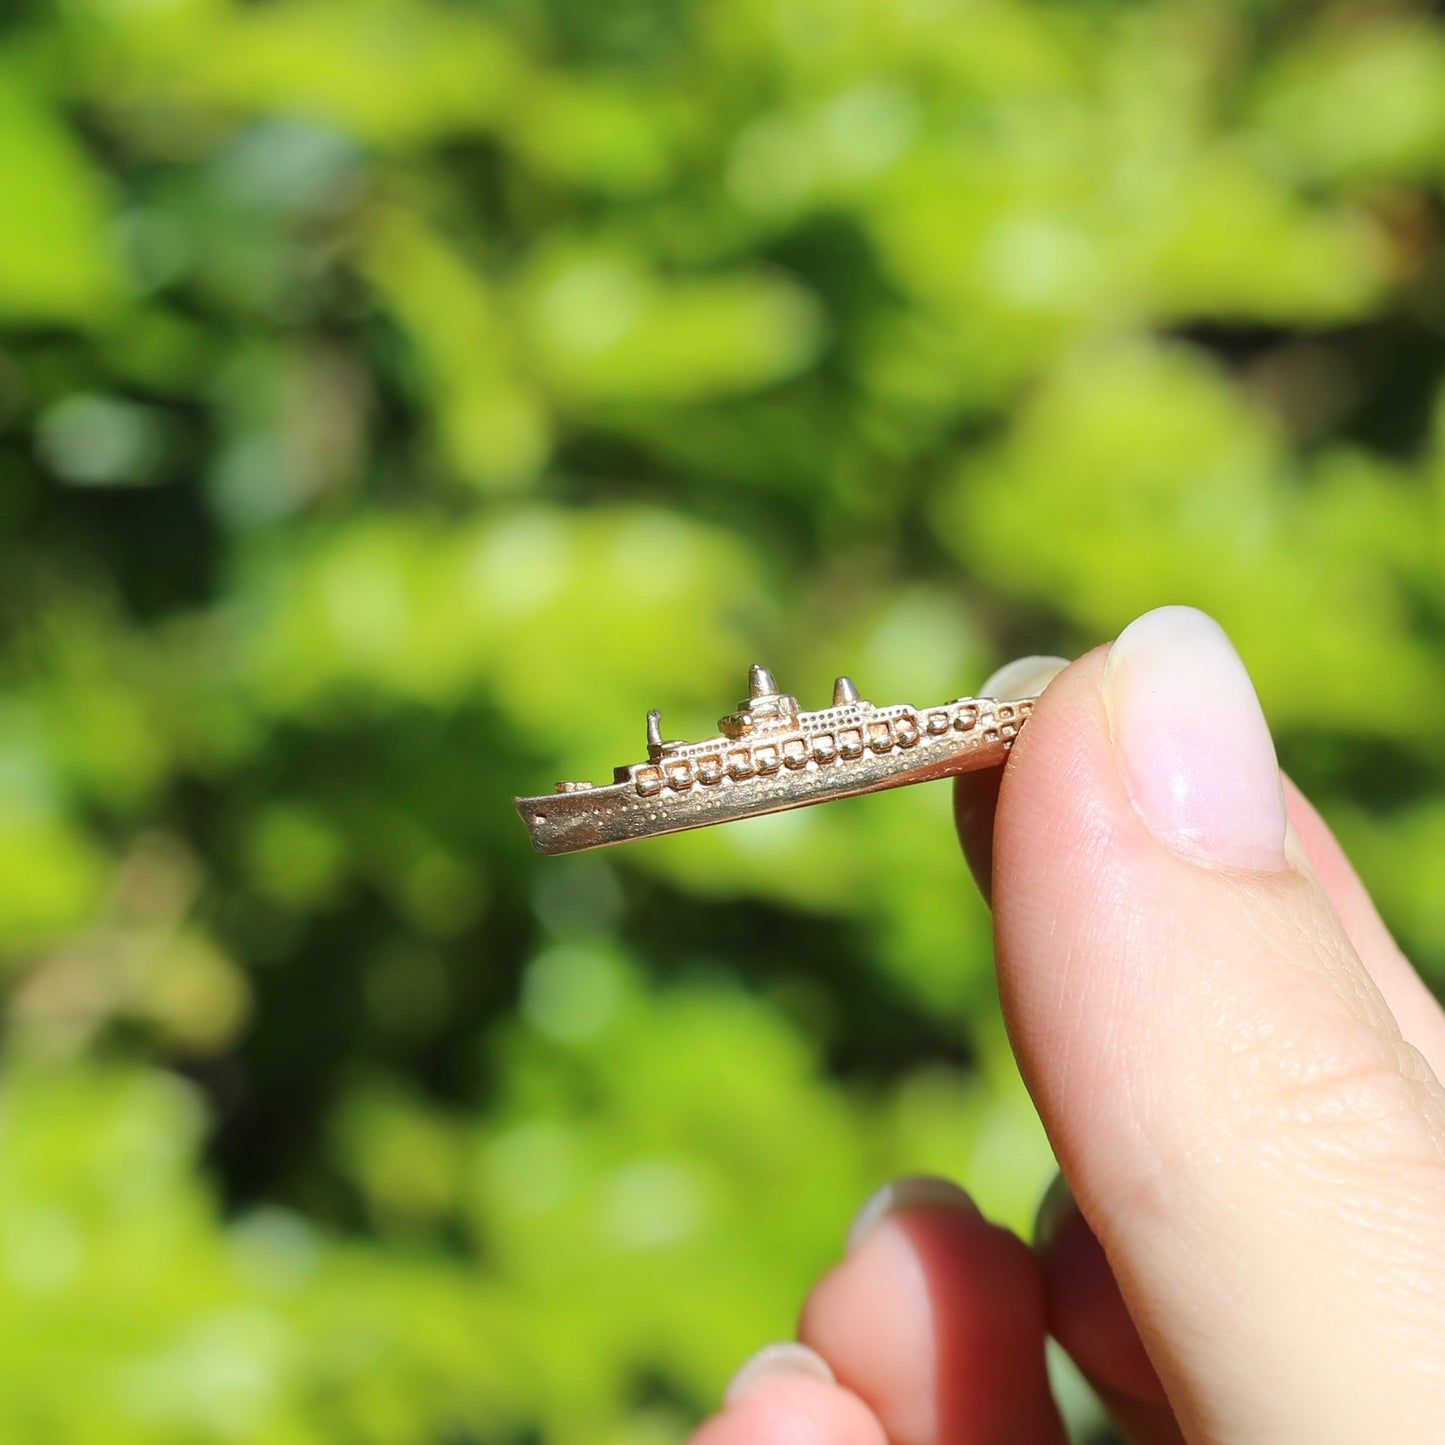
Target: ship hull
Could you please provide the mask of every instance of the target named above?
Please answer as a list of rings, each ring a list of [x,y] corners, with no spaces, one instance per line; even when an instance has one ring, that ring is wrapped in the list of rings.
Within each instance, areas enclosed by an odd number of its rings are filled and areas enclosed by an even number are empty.
[[[726,772],[710,783],[695,779],[679,789],[669,784],[644,792],[633,777],[606,786],[582,787],[513,801],[539,853],[561,854],[737,820],[905,785],[929,781],[1002,764],[1032,704],[1030,699],[1000,706],[1001,718],[986,704],[974,727],[933,736],[921,727],[909,746],[892,741],[886,748],[863,747],[860,756],[822,761],[810,754],[802,762],[784,757],[772,771],[737,780]]]

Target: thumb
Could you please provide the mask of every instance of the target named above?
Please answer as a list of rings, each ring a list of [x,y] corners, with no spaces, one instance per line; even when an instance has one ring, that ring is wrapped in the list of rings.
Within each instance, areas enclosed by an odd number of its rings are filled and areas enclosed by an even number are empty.
[[[1018,742],[1000,792],[994,839],[994,901],[1001,994],[1021,1066],[1081,1207],[1108,1254],[1126,1303],[1191,1443],[1437,1441],[1445,1410],[1445,1091],[1401,1031],[1357,955],[1288,824],[1272,742],[1244,666],[1216,623],[1189,608],[1166,608],[1137,620],[1113,645],[1082,658],[1050,684]]]

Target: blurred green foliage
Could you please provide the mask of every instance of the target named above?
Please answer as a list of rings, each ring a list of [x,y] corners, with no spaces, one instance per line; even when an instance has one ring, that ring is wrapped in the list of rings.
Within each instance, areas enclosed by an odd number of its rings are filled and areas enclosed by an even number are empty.
[[[1324,806],[1421,967],[1445,982],[1442,497],[1445,492],[1445,29],[1420,6],[1001,0],[36,0],[8,7],[0,51],[0,942],[7,1007],[0,1181],[0,1439],[191,1445],[212,1441],[642,1445],[678,1440],[747,1350],[790,1331],[795,1305],[872,1184],[904,1168],[949,1171],[1022,1230],[1051,1167],[995,1017],[986,920],[952,844],[946,789],[918,789],[573,859],[534,860],[508,799],[639,755],[643,709],[661,704],[678,733],[705,734],[759,659],[810,700],[844,669],[882,701],[954,697],[1016,652],[1083,650],[1151,604],[1192,601],[1222,618],[1255,671],[1287,765]]]

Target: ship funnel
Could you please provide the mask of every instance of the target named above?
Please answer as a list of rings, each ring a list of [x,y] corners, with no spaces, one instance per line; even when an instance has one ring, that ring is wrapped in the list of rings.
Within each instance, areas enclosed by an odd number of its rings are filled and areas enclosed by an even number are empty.
[[[750,668],[749,677],[749,698],[756,698],[777,693],[777,687],[772,673],[760,665],[755,664]]]
[[[663,747],[660,722],[662,712],[658,709],[650,709],[647,714],[647,742],[649,757],[655,760],[660,754]]]
[[[848,676],[839,676],[835,682],[833,696],[833,705],[837,706],[855,703],[860,700],[860,695],[853,681]]]

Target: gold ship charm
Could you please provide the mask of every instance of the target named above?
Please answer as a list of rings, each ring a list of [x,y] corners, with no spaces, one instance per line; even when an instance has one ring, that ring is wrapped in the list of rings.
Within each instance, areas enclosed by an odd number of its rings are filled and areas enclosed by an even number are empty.
[[[771,672],[757,664],[749,670],[749,697],[719,723],[721,735],[699,742],[663,741],[658,709],[647,713],[647,761],[616,767],[611,785],[561,781],[553,793],[513,800],[539,853],[560,854],[710,825],[929,780],[1002,764],[1035,699],[1005,701],[966,697],[923,710],[906,703],[880,707],[862,699],[849,677],[837,678],[831,707],[815,712],[801,712],[796,696],[779,692]]]

